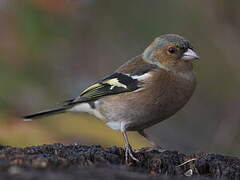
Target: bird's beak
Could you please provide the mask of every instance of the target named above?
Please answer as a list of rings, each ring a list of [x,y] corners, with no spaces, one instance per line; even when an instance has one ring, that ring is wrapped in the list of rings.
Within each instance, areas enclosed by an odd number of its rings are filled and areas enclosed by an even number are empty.
[[[189,49],[183,54],[182,59],[184,60],[188,60],[199,59],[199,56],[195,53],[197,52],[195,52],[191,49]]]

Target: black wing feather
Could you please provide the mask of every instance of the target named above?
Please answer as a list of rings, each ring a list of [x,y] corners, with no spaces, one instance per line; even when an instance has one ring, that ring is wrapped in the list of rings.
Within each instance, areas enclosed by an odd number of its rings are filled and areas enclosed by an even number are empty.
[[[141,83],[137,80],[132,78],[132,77],[122,73],[115,73],[111,75],[105,78],[104,78],[91,86],[84,91],[83,91],[79,97],[72,101],[69,101],[65,104],[67,105],[71,105],[83,102],[86,102],[96,100],[104,96],[105,96],[127,92],[134,91],[141,87]]]

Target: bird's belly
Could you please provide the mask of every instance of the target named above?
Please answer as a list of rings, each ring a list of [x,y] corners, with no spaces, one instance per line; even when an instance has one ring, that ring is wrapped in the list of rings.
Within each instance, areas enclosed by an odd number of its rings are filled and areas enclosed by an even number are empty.
[[[139,113],[134,117],[136,118],[131,119],[129,124],[127,124],[127,130],[132,131],[134,131],[147,128],[152,126],[170,117],[180,110],[187,102],[186,100],[184,101],[177,98],[172,97],[172,98],[161,99],[161,102],[154,104],[153,103],[154,107],[150,109],[151,108],[146,107],[142,107],[143,110],[144,108],[147,112],[143,113]],[[141,110],[142,109],[138,110],[141,111]]]
[[[143,92],[134,92],[139,93],[136,97],[133,91],[131,95],[131,93],[122,93],[121,96],[108,96],[101,101],[100,111],[104,116],[106,120],[107,125],[114,129],[119,129],[124,128],[129,131],[134,131],[144,129],[164,120],[176,113],[179,110],[186,104],[192,95],[195,88],[194,84],[183,88],[174,88],[168,89],[166,93],[157,94],[156,96],[149,96],[149,93]]]

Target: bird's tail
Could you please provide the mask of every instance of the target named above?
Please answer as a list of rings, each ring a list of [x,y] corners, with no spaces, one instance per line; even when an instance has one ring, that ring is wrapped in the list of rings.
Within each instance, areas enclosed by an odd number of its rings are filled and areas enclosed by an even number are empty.
[[[48,110],[32,114],[28,115],[27,115],[23,117],[24,121],[31,121],[32,119],[41,118],[47,116],[53,115],[55,114],[64,113],[66,110],[66,108],[58,108],[56,109]]]

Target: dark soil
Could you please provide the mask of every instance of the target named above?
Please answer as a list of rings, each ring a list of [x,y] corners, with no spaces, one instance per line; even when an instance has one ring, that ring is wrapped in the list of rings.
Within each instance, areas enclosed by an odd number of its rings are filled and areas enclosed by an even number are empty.
[[[225,178],[225,179],[240,180],[240,159],[237,157],[233,157],[216,154],[199,153],[191,155],[187,155],[174,151],[169,151],[159,152],[156,150],[149,151],[144,148],[134,155],[141,161],[139,163],[132,161],[125,165],[124,149],[117,147],[113,147],[104,149],[100,146],[69,145],[57,144],[36,146],[23,148],[19,148],[4,146],[0,146],[0,179],[14,179],[18,180],[22,179],[26,180],[35,179],[53,180],[72,179],[84,179],[88,180],[105,179],[113,179],[117,180],[128,179],[134,180],[157,179],[174,179],[178,180],[187,179],[193,179],[198,180],[208,178],[212,179]]]

